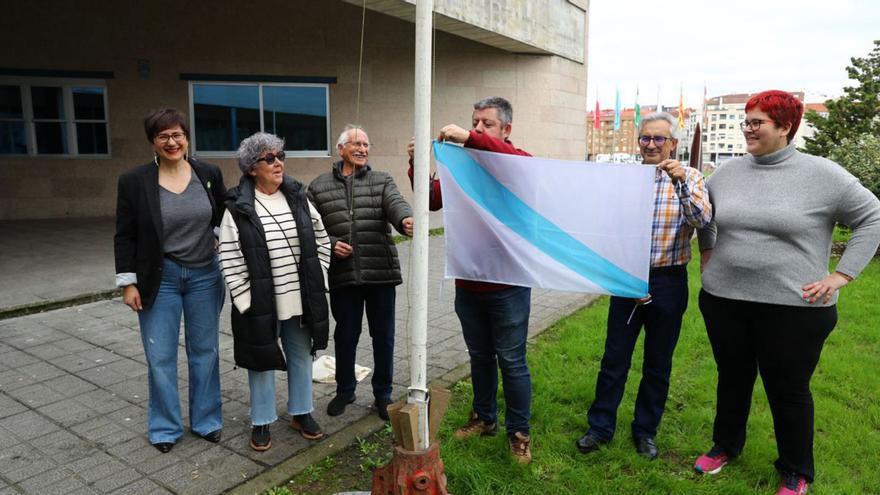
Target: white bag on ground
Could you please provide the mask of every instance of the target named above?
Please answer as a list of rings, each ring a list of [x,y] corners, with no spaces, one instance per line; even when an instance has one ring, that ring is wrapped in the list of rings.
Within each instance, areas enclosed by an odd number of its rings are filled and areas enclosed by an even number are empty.
[[[313,362],[313,382],[319,383],[332,384],[336,383],[335,379],[336,369],[336,364],[335,357],[328,355],[322,355]],[[355,377],[358,383],[365,378],[373,371],[369,368],[355,364]]]

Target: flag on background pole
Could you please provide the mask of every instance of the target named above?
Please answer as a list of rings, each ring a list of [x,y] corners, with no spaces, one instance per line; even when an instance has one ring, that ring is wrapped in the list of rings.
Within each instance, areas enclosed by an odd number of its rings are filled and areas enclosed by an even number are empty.
[[[638,101],[639,92],[637,87],[635,100],[634,111],[634,128],[637,132],[640,126],[641,118],[641,114],[640,107]]]
[[[708,110],[707,87],[704,81],[703,107],[702,112],[702,118],[703,126],[707,125],[708,119]]]
[[[601,126],[600,113],[600,107],[598,99],[598,92],[596,101],[594,114],[593,125],[594,129],[598,130]]]
[[[508,155],[464,148],[452,144],[435,142],[433,148],[443,186],[443,209],[446,244],[446,277],[480,281],[636,298],[647,295],[653,209],[655,167],[604,163],[590,163]]]
[[[617,131],[620,127],[620,104],[619,89],[616,89],[615,107],[614,116],[613,129]]]
[[[689,166],[698,170],[702,171],[701,135],[701,123],[697,121],[693,138],[690,149],[689,162]]]
[[[683,89],[680,88],[680,99],[678,111],[678,125],[679,129],[685,128],[684,104],[683,103]]]

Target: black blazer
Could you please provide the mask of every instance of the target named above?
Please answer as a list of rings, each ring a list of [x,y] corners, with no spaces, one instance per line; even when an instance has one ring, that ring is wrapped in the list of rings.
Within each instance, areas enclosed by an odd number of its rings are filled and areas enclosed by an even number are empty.
[[[161,280],[163,259],[163,228],[159,198],[158,167],[155,161],[135,168],[121,175],[118,181],[116,224],[114,243],[116,273],[135,273],[143,307],[149,309],[155,300]],[[217,166],[197,161],[190,157],[189,162],[205,189],[213,209],[212,226],[219,226],[224,210],[225,188],[221,171]]]

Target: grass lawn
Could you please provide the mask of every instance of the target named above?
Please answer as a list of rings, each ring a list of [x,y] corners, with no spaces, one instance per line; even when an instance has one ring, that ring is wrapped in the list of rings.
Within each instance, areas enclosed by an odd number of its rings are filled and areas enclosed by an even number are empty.
[[[696,301],[699,285],[698,262],[690,263],[690,303],[675,356],[669,399],[657,439],[661,457],[651,462],[636,455],[629,435],[633,404],[641,373],[641,341],[636,350],[624,400],[619,410],[617,435],[610,445],[590,455],[581,455],[573,444],[586,430],[586,410],[593,399],[596,375],[603,350],[608,298],[603,298],[545,331],[529,349],[529,361],[533,378],[533,464],[521,467],[508,458],[505,434],[459,441],[452,439],[452,431],[466,419],[470,408],[471,386],[468,380],[455,385],[452,403],[441,428],[441,446],[450,492],[456,495],[479,494],[725,494],[774,494],[779,480],[772,464],[777,455],[771,417],[760,380],[756,385],[745,452],[718,475],[701,477],[691,471],[695,458],[710,447],[715,400],[716,369]],[[880,457],[880,307],[880,260],[874,260],[857,281],[843,289],[839,305],[840,320],[827,342],[812,385],[816,407],[815,452],[817,483],[811,487],[810,494],[880,493],[880,474],[874,465]],[[340,454],[308,468],[285,485],[263,493],[276,495],[333,493],[350,490],[370,490],[370,469],[390,456],[390,435],[386,428]]]
[[[634,494],[773,494],[779,482],[772,463],[777,456],[771,416],[760,380],[755,389],[745,452],[716,476],[696,476],[691,467],[696,457],[711,446],[712,421],[714,416],[716,369],[696,300],[699,286],[698,263],[690,263],[690,300],[676,354],[666,412],[657,437],[660,457],[652,463],[636,455],[629,435],[634,400],[640,378],[641,340],[636,350],[624,400],[619,411],[617,434],[610,445],[598,452],[582,456],[573,444],[586,430],[586,410],[593,398],[596,376],[603,350],[608,298],[601,298],[595,305],[555,324],[528,351],[533,380],[533,463],[522,468],[508,459],[505,435],[457,441],[451,438],[452,431],[467,417],[472,389],[468,381],[456,384],[453,403],[442,428],[442,451],[451,494],[570,494],[593,493]],[[816,409],[815,454],[817,477],[810,494],[880,493],[880,474],[874,465],[880,452],[880,322],[880,305],[876,304],[880,288],[880,262],[874,260],[858,281],[843,289],[839,305],[840,321],[828,340],[812,384]]]

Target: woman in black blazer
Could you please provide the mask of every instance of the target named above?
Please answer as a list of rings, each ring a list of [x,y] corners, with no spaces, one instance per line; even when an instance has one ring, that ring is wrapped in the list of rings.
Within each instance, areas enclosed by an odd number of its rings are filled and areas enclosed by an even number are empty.
[[[177,378],[177,353],[181,314],[185,319],[185,334],[189,371],[189,399],[190,427],[194,434],[216,444],[221,438],[222,423],[219,375],[219,315],[225,295],[216,253],[217,242],[215,231],[222,217],[225,189],[220,168],[187,157],[189,132],[184,114],[176,109],[164,108],[149,113],[145,119],[145,131],[155,153],[154,161],[131,170],[120,176],[118,184],[117,227],[114,239],[117,286],[122,287],[124,303],[137,313],[147,362],[149,379],[148,434],[150,443],[163,453],[169,451],[183,433]]]

